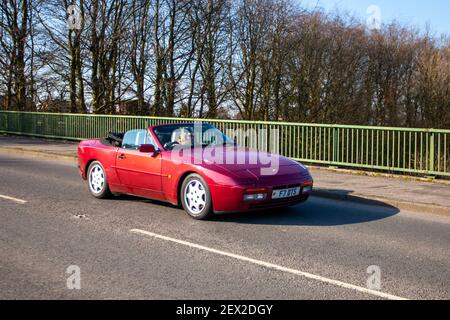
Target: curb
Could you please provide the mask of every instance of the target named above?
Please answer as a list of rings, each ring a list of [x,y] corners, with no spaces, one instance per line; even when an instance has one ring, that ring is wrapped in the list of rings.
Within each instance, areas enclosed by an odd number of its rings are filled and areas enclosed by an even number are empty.
[[[75,163],[77,163],[77,156],[73,155],[63,155],[58,153],[46,152],[39,151],[33,150],[29,150],[18,148],[12,147],[8,147],[0,146],[0,152],[6,152],[10,153],[12,152],[16,154],[33,156],[48,160],[58,160],[69,161]]]
[[[321,188],[315,188],[313,192],[313,196],[323,198],[369,205],[373,205],[383,207],[394,207],[403,210],[408,210],[416,212],[433,214],[450,217],[450,207],[446,207],[433,204],[424,204],[401,201],[381,197],[355,193],[351,194],[336,192]],[[37,157],[50,160],[60,160],[67,161],[77,164],[77,155],[64,155],[56,153],[22,149],[20,148],[0,146],[0,152],[13,152],[17,154],[26,155]]]

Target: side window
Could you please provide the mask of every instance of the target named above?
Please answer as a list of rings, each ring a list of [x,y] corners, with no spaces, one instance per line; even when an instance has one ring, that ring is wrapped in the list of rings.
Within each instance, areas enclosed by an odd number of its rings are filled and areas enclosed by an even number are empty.
[[[127,149],[137,149],[136,141],[138,130],[132,130],[125,133],[122,145],[122,148]]]
[[[147,144],[152,144],[156,146],[153,139],[152,138],[147,129],[142,129],[144,130],[133,130],[126,132],[126,133],[123,140],[122,147],[122,148],[126,149],[137,150],[140,145]]]

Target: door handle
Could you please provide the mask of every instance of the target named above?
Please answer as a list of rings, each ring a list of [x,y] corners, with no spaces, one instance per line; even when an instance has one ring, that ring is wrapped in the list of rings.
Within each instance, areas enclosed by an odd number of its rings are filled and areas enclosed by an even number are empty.
[[[118,158],[119,159],[126,159],[125,155],[121,154],[123,155],[119,155]]]

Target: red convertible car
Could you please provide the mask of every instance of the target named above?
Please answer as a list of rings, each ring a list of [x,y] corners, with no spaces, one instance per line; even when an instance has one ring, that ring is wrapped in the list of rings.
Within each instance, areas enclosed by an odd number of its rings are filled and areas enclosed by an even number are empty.
[[[196,219],[205,219],[216,213],[241,212],[291,206],[306,201],[312,192],[313,181],[306,167],[299,163],[284,157],[269,153],[240,147],[223,133],[210,124],[171,124],[150,127],[142,130],[132,130],[125,133],[110,133],[106,138],[82,141],[78,148],[78,157],[80,173],[83,179],[87,180],[90,193],[97,198],[104,198],[117,194],[127,194],[167,202],[184,208],[189,215]]]

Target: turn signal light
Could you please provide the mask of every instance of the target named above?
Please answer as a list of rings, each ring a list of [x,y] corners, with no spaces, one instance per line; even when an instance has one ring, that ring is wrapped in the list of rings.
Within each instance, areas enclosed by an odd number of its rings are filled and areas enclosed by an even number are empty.
[[[312,192],[313,186],[313,181],[308,181],[303,184],[303,191],[301,192],[306,193]]]
[[[246,189],[245,193],[264,193],[268,191],[268,189],[264,188],[249,188],[251,189]]]

